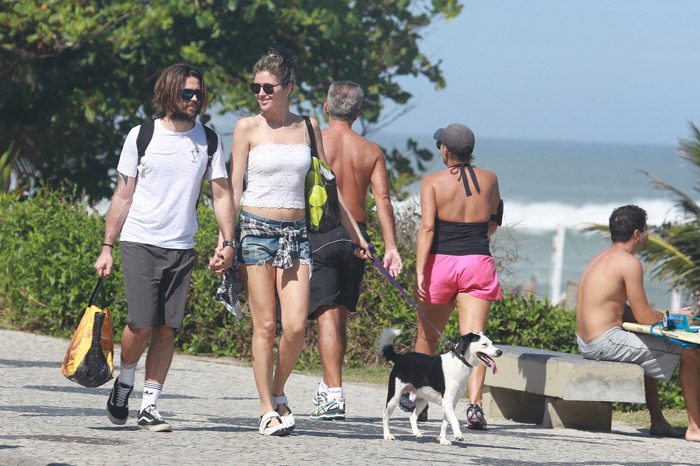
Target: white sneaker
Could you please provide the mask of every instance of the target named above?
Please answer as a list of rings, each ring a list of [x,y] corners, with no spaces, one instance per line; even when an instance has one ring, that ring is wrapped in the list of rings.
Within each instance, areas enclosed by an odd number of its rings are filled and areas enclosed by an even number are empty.
[[[319,404],[315,410],[310,414],[310,419],[315,420],[345,420],[345,398],[338,398],[336,399],[327,400],[324,402]]]

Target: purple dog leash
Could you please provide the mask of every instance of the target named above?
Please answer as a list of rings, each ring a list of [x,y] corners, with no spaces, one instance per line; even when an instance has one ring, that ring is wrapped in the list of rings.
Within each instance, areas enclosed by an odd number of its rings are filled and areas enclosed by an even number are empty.
[[[438,329],[425,315],[418,307],[416,303],[411,298],[399,283],[395,279],[377,258],[375,254],[376,248],[370,242],[369,246],[372,253],[371,260],[372,262],[377,268],[404,297],[423,318],[437,333],[447,344],[450,351],[455,349],[456,345],[446,337]],[[353,244],[353,249],[357,247],[357,245]]]

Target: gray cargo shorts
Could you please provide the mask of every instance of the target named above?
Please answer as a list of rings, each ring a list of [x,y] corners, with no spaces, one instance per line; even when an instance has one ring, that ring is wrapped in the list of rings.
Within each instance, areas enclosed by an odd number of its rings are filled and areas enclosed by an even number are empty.
[[[125,291],[128,307],[127,323],[131,329],[147,328],[162,325],[178,329],[182,327],[188,288],[194,267],[195,257],[193,249],[168,249],[146,244],[122,241],[120,245]]]
[[[643,368],[646,375],[655,379],[668,382],[671,378],[679,361],[684,348],[667,340],[650,335],[633,333],[625,330],[618,326],[614,326],[590,342],[586,342],[577,335],[578,346],[584,358],[637,364]]]

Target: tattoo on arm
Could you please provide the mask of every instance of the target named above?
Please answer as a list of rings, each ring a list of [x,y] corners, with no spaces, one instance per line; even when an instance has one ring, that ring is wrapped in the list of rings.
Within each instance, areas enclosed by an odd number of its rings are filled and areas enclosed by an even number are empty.
[[[124,174],[120,173],[118,173],[118,175],[121,179],[125,187],[127,185],[129,177]]]

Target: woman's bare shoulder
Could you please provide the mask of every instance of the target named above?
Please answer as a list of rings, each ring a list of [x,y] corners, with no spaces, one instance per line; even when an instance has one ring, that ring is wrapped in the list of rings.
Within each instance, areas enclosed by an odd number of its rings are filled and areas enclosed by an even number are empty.
[[[258,116],[254,115],[255,116],[250,116],[241,118],[236,124],[236,129],[244,130],[245,131],[258,126],[257,120]]]
[[[493,172],[485,169],[474,166],[475,172],[480,175],[490,179],[497,179],[497,175]]]
[[[424,176],[422,182],[422,184],[426,186],[431,185],[431,186],[435,184],[440,182],[441,179],[445,177],[446,170],[441,170],[441,171],[429,174]]]
[[[233,143],[232,150],[235,152],[243,151],[247,153],[251,146],[251,142],[258,128],[258,123],[255,116],[251,116],[242,118],[236,123],[233,136]]]

